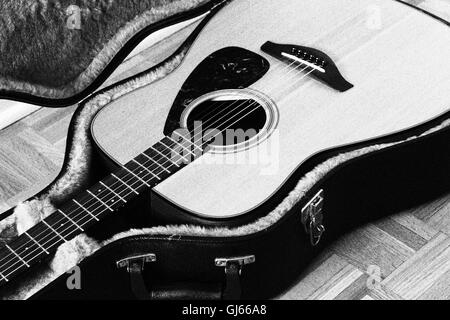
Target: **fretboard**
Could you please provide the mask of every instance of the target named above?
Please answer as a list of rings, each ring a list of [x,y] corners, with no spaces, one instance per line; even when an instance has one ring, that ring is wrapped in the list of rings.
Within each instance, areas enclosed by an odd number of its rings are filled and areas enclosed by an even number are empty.
[[[60,207],[56,211],[20,236],[0,249],[0,286],[10,282],[13,278],[55,252],[60,245],[70,240],[124,205],[130,200],[146,190],[155,186],[203,154],[204,146],[200,146],[178,137],[179,139],[166,137],[139,155],[120,169],[69,201]]]

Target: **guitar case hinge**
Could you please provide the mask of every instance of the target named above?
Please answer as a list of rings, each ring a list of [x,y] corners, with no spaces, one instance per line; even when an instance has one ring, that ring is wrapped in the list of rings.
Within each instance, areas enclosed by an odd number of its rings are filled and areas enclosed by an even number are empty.
[[[215,258],[215,265],[219,267],[223,267],[225,272],[225,284],[221,297],[225,300],[235,300],[240,299],[242,290],[241,289],[241,280],[240,278],[243,266],[255,262],[255,255],[247,255],[247,256],[223,258]],[[142,300],[148,300],[152,299],[152,293],[148,291],[144,280],[143,273],[145,265],[156,261],[156,255],[152,253],[148,254],[129,257],[116,261],[117,268],[122,269],[126,268],[130,278],[131,290],[135,296]]]
[[[316,246],[320,241],[323,234],[325,230],[323,223],[323,210],[324,194],[324,190],[320,189],[316,194],[301,210],[301,221],[304,227],[305,231],[309,236],[311,245]]]
[[[118,269],[126,268],[130,278],[130,283],[133,294],[137,297],[142,300],[148,300],[152,298],[148,291],[144,281],[143,274],[144,268],[147,263],[151,263],[156,261],[156,255],[152,253],[147,254],[128,257],[117,261],[116,265]]]
[[[216,266],[225,268],[225,286],[222,298],[225,300],[237,300],[241,298],[242,289],[241,288],[241,280],[240,278],[243,266],[255,262],[255,255],[249,255],[247,256],[238,257],[222,258],[216,258],[215,261]]]

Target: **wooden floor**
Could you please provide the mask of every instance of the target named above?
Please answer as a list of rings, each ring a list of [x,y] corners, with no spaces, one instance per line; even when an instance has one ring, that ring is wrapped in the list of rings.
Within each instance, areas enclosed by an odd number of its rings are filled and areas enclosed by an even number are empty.
[[[450,190],[448,195],[407,212],[402,212],[378,222],[360,228],[339,241],[313,262],[302,278],[287,292],[280,298],[287,299],[450,299]],[[43,108],[20,121],[0,131],[0,213],[37,192],[53,180],[59,171],[63,160],[68,125],[75,106],[63,109],[51,109]],[[129,60],[110,78],[109,83],[150,66],[173,50],[190,30],[186,29],[180,32],[170,40],[164,41]],[[450,2],[441,0],[429,0],[423,1],[411,0],[450,19]]]

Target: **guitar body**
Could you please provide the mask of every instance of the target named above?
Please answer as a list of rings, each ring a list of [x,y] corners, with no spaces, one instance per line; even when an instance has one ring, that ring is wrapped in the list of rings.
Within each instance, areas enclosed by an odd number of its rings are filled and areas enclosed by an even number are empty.
[[[92,123],[92,135],[100,150],[115,163],[122,165],[168,134],[168,122],[183,124],[181,111],[177,113],[177,98],[183,85],[207,56],[226,48],[241,48],[256,54],[270,64],[269,70],[245,88],[263,95],[271,105],[272,130],[259,143],[239,150],[211,151],[202,156],[206,161],[189,165],[153,188],[154,207],[182,211],[198,218],[213,219],[231,218],[258,211],[271,203],[279,203],[281,199],[277,195],[307,160],[324,151],[402,132],[436,118],[448,110],[450,81],[450,31],[447,26],[419,11],[392,0],[324,0],[320,1],[302,0],[269,1],[234,0],[222,8],[203,28],[179,67],[165,78],[117,99],[101,110]],[[296,70],[260,49],[266,41],[310,47],[326,53],[334,62],[342,75],[353,87],[343,92]],[[227,162],[228,156],[245,156],[256,150],[258,154],[270,150],[270,159],[245,163]],[[194,90],[189,101],[203,97]]]
[[[233,0],[222,3],[205,15],[185,44],[160,65],[82,103],[72,122],[73,136],[68,148],[72,158],[65,164],[58,188],[64,187],[71,178],[68,168],[78,165],[87,147],[79,145],[79,137],[86,137],[85,124],[91,122],[91,137],[108,164],[116,168],[98,182],[59,205],[56,211],[0,250],[0,284],[4,296],[16,291],[14,279],[24,274],[25,292],[41,273],[25,272],[52,254],[69,270],[68,253],[55,252],[61,245],[98,223],[92,235],[114,224],[112,238],[87,252],[95,252],[79,259],[83,277],[82,290],[67,290],[67,275],[50,270],[47,285],[39,284],[34,298],[111,299],[147,298],[158,299],[249,299],[274,297],[292,285],[310,263],[327,245],[355,227],[420,204],[448,193],[450,165],[449,139],[450,27],[432,16],[394,0]],[[137,212],[144,208],[144,221],[134,221],[126,226],[114,220],[125,216],[133,221],[137,215],[115,215],[122,206]],[[169,71],[167,75],[146,86],[138,87]],[[384,279],[383,286],[391,290],[390,284]],[[404,286],[408,292],[416,282]],[[144,203],[150,203],[151,215],[146,208]],[[96,157],[87,160],[95,164]]]

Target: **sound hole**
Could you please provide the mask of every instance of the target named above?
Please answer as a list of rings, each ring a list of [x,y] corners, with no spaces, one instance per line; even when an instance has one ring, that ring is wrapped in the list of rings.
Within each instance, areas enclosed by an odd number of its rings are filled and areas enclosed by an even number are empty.
[[[202,132],[203,137],[211,139],[211,145],[220,146],[227,146],[234,145],[248,141],[256,135],[265,126],[267,119],[266,112],[262,106],[256,101],[252,99],[243,99],[243,97],[234,98],[232,97],[223,97],[205,101],[196,106],[190,113],[187,118],[187,126],[190,132],[195,132],[195,134]]]

